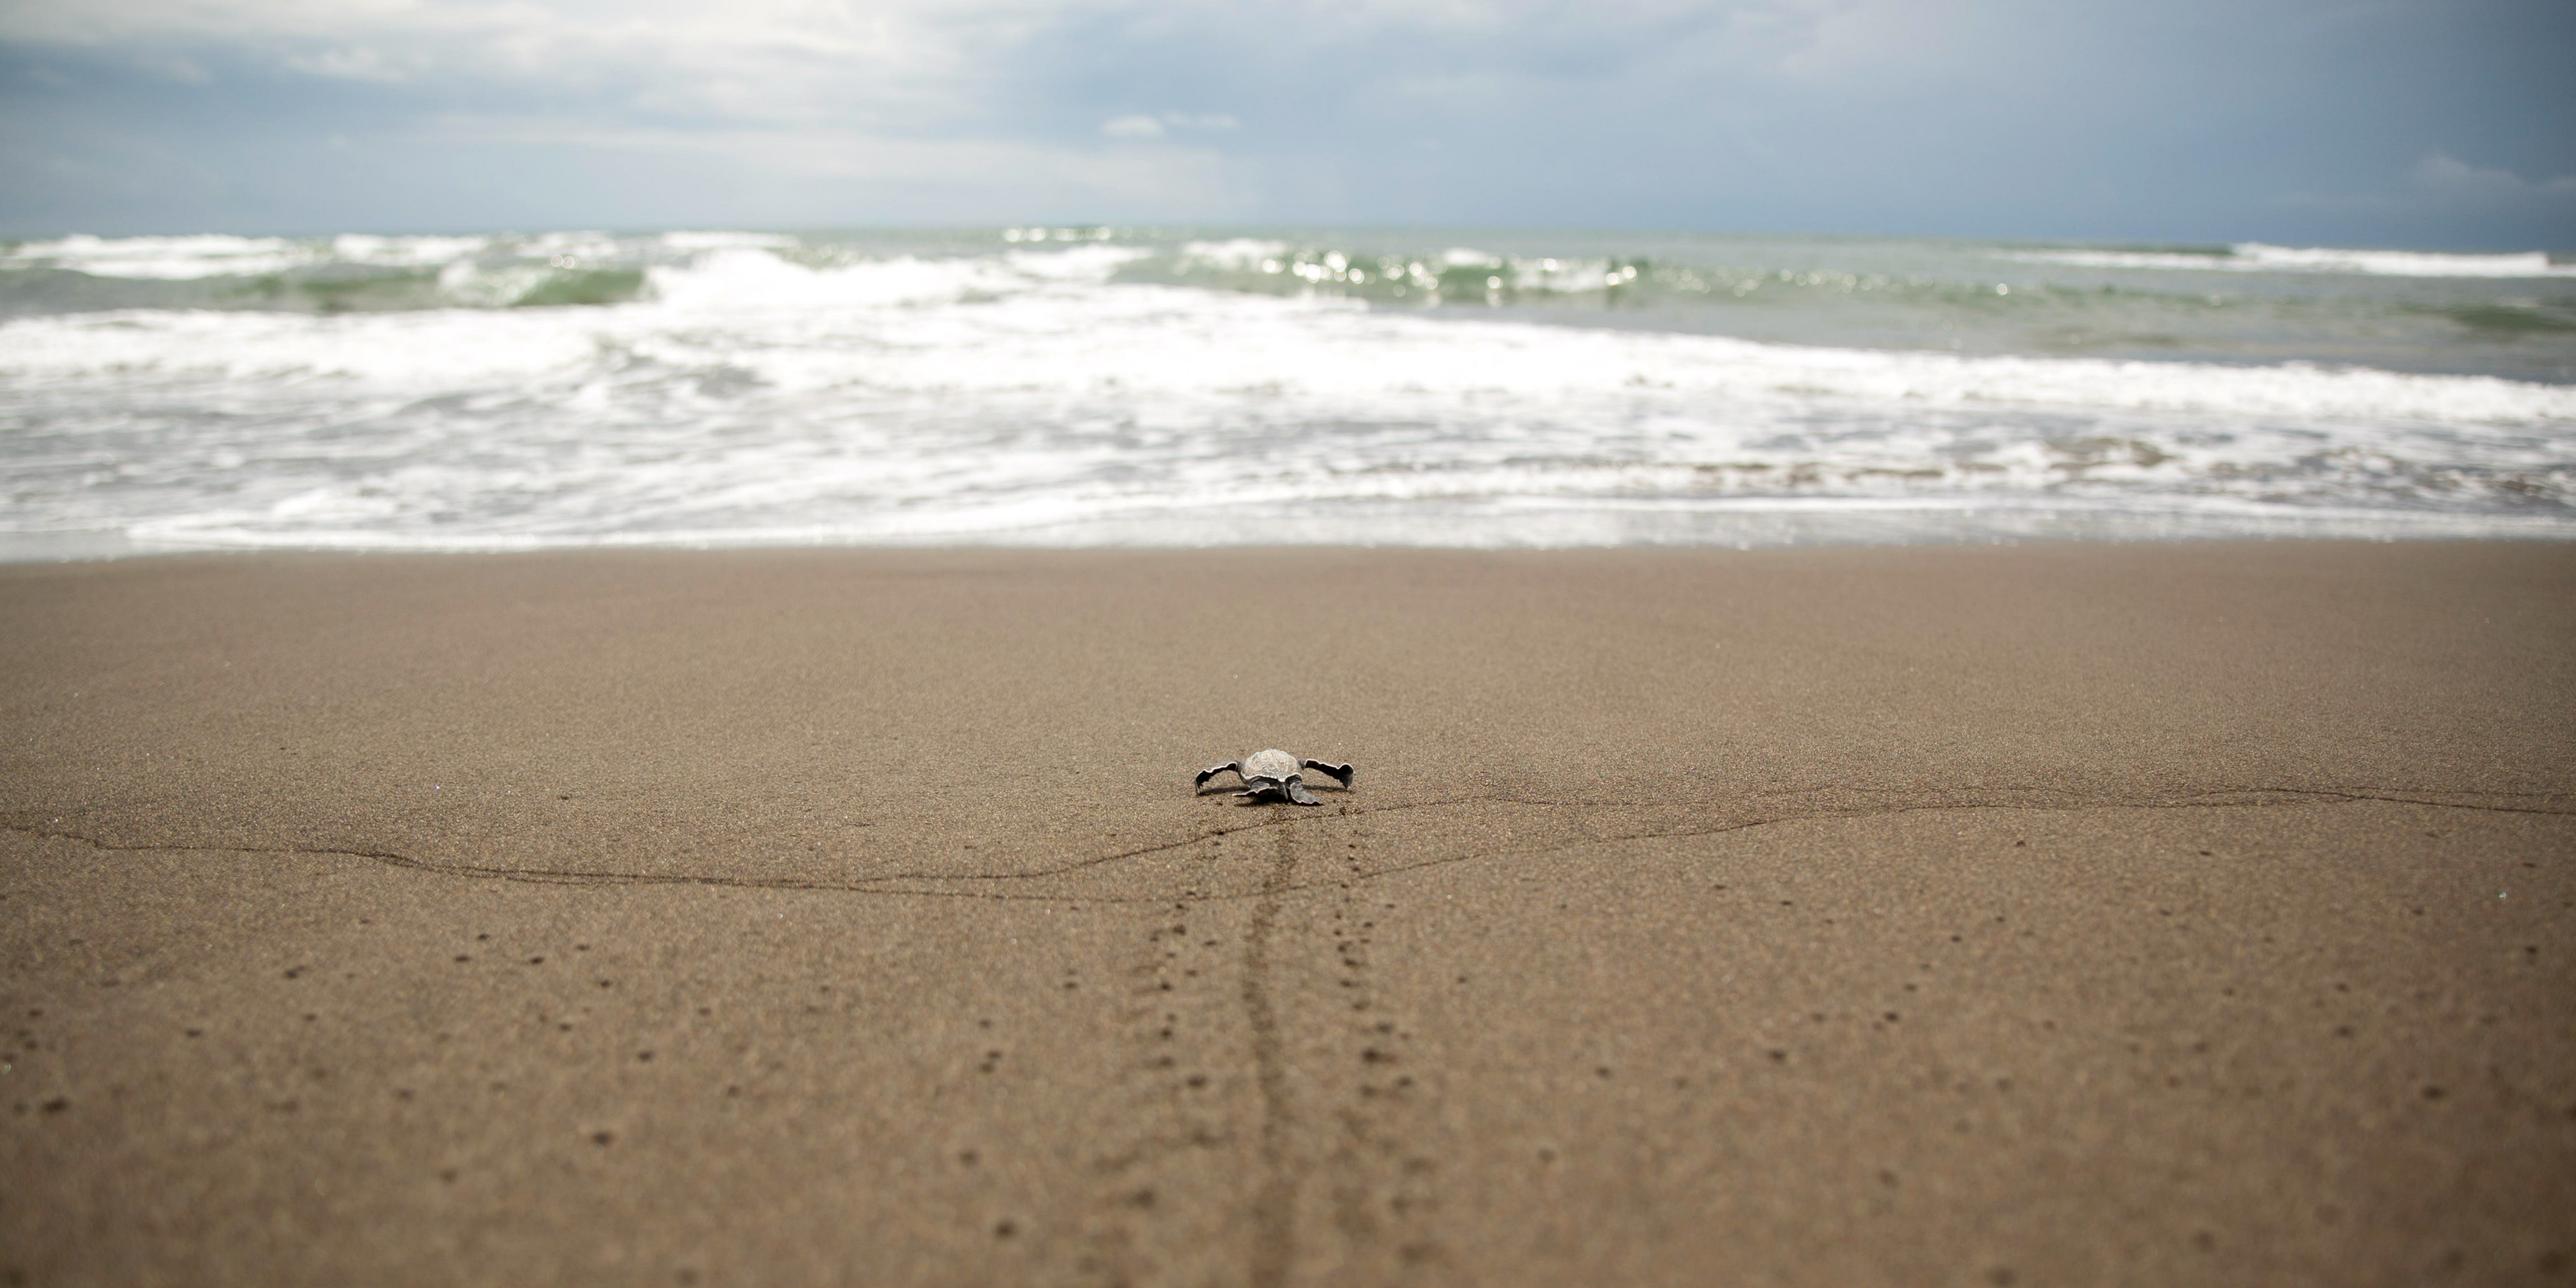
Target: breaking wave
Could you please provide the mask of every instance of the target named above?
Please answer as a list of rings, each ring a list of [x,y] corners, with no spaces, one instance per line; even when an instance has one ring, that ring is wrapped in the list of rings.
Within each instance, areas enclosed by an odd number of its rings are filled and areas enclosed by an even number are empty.
[[[172,544],[483,550],[606,544],[1367,541],[1478,545],[2287,531],[2576,534],[2576,384],[2406,371],[2305,362],[2214,362],[1784,343],[1513,312],[1392,308],[1371,289],[1480,299],[1509,291],[1614,292],[1680,272],[1661,260],[1449,246],[1370,255],[1279,237],[990,237],[970,253],[945,245],[855,247],[766,234],[692,233],[621,239],[580,233],[521,239],[328,239],[331,261],[411,274],[444,305],[339,311],[153,307],[56,311],[0,321],[0,543],[77,532]],[[158,238],[150,248],[64,239],[12,257],[115,261],[143,281],[204,283],[323,243]],[[1307,290],[1229,285],[1244,276],[1304,281]],[[230,266],[189,278],[179,261]]]
[[[2011,252],[2009,257],[2030,262],[2101,268],[2178,270],[2212,272],[2282,272],[2337,273],[2425,278],[2576,278],[2576,264],[2554,262],[2546,251],[2482,254],[2282,247],[2256,243],[2241,243],[2224,249],[2205,251],[2036,250]]]

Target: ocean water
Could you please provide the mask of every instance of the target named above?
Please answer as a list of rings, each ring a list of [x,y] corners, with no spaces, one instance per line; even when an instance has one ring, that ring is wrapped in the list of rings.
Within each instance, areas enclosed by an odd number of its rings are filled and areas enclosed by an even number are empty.
[[[2576,538],[2576,264],[2541,253],[2471,255],[2263,246],[2163,247],[1582,232],[1003,228],[883,233],[562,232],[523,236],[62,238],[0,245],[0,558],[199,548],[482,550],[641,545],[1366,543],[1465,546],[1950,541],[2288,536]]]

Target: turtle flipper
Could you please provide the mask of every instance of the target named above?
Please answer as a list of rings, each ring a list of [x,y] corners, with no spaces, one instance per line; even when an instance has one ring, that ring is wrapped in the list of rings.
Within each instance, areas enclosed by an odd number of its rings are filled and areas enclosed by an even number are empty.
[[[1312,759],[1302,760],[1302,767],[1323,773],[1335,779],[1345,789],[1350,788],[1354,775],[1353,765],[1345,764],[1334,764]]]
[[[1225,772],[1235,772],[1240,775],[1240,761],[1230,761],[1202,771],[1197,775],[1195,785],[1203,789],[1212,777]]]
[[[1321,805],[1321,801],[1310,793],[1299,778],[1292,777],[1283,784],[1287,798],[1298,805],[1311,806]]]

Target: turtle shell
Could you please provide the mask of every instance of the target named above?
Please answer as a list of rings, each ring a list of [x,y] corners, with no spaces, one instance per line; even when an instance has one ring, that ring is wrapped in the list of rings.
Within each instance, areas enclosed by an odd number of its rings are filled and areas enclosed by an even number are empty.
[[[1244,758],[1240,763],[1240,775],[1246,779],[1262,777],[1283,781],[1300,773],[1300,762],[1286,752],[1275,749],[1267,749]]]

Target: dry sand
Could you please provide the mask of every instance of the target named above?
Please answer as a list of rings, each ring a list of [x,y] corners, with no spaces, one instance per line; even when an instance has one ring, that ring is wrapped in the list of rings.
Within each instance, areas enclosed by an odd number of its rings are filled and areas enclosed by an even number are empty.
[[[2254,545],[1771,552],[800,552],[462,557],[210,557],[0,568],[0,1104],[0,1284],[2576,1284],[2576,548],[2562,545]],[[1312,810],[1192,793],[1194,769],[1270,745],[1359,765],[1357,787]]]

